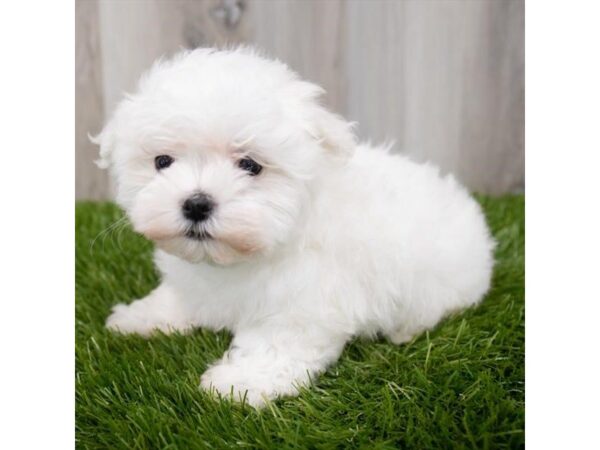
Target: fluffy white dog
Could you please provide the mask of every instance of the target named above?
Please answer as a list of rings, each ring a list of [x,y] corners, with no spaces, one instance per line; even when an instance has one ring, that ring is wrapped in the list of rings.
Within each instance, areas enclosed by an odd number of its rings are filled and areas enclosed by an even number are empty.
[[[257,405],[278,396],[296,394],[300,386],[335,362],[352,336],[382,334],[398,345],[435,326],[446,315],[479,302],[489,288],[493,264],[493,244],[480,207],[451,176],[440,177],[437,169],[388,153],[386,149],[356,143],[351,124],[319,105],[322,88],[302,80],[283,63],[265,59],[249,48],[229,50],[200,49],[181,53],[169,61],[158,61],[142,78],[136,93],[125,98],[96,140],[100,145],[100,166],[109,167],[116,181],[118,203],[125,209],[135,229],[153,241],[157,247],[155,261],[163,277],[160,286],[143,299],[115,306],[106,326],[123,333],[151,334],[153,330],[185,332],[196,327],[230,330],[234,335],[230,350],[201,376],[200,386]]]

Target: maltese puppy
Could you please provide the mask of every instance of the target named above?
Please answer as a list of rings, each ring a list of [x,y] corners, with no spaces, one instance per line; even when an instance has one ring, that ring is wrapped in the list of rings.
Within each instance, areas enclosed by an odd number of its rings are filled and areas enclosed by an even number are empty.
[[[169,61],[160,60],[141,78],[137,91],[123,100],[95,141],[101,146],[99,164],[114,176],[118,203],[124,208],[136,231],[156,243],[155,261],[161,275],[161,284],[145,298],[114,307],[106,326],[121,333],[186,332],[197,327],[230,330],[234,335],[230,349],[201,376],[200,387],[258,406],[275,397],[298,394],[298,389],[335,362],[351,337],[384,335],[398,345],[433,327],[448,314],[478,303],[490,287],[494,244],[479,206],[452,176],[441,176],[433,166],[417,164],[384,148],[357,143],[350,123],[325,109],[318,101],[324,89],[301,79],[283,63],[266,59],[247,47],[230,50],[200,49],[182,52]]]

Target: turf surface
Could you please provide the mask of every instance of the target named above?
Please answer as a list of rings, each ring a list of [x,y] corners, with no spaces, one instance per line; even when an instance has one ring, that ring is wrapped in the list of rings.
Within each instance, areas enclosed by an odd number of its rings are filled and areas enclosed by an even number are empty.
[[[112,304],[145,296],[158,282],[151,260],[152,246],[130,230],[117,207],[107,203],[79,203],[76,207],[76,439],[78,448],[216,448],[418,448],[519,448],[524,446],[524,198],[519,195],[493,199],[480,198],[497,242],[497,262],[492,290],[480,306],[449,319],[435,329],[407,345],[396,346],[384,341],[357,340],[348,345],[338,364],[319,378],[311,389],[304,390],[299,398],[280,399],[259,412],[245,405],[218,402],[198,389],[199,375],[226,350],[231,337],[227,334],[198,331],[189,336],[161,335],[148,340],[133,336],[115,336],[102,328]]]

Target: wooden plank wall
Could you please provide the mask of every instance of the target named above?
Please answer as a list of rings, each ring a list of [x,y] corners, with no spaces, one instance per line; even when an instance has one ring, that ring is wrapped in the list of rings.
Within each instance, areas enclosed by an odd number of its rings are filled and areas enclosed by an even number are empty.
[[[76,198],[103,199],[109,197],[109,180],[106,172],[98,169],[93,162],[96,158],[98,149],[88,140],[88,133],[97,133],[101,128],[104,117],[104,100],[101,70],[103,66],[100,50],[99,31],[99,17],[98,2],[94,0],[76,1],[75,8],[76,19],[75,24],[75,54],[76,62],[75,85],[76,92],[75,105],[75,150],[76,172]]]
[[[111,192],[106,175],[92,164],[98,150],[87,141],[87,133],[97,133],[106,114],[111,111],[123,92],[131,90],[140,74],[158,56],[171,54],[181,48],[246,42],[254,44],[286,62],[305,77],[327,88],[326,104],[359,124],[358,133],[361,138],[374,141],[395,140],[394,151],[405,153],[420,161],[431,160],[448,172],[452,172],[473,190],[495,194],[524,190],[524,0],[200,0],[76,0],[76,140],[77,180],[76,193],[78,198],[110,198]]]

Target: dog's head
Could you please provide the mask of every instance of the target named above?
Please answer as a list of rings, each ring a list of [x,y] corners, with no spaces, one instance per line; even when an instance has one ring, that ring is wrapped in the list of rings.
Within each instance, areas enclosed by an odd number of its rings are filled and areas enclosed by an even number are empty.
[[[110,169],[116,183],[117,201],[126,211],[136,230],[154,241],[159,248],[192,262],[205,260],[220,264],[228,264],[254,256],[267,254],[288,241],[303,219],[311,194],[310,183],[353,152],[355,143],[350,124],[321,107],[317,101],[324,90],[301,80],[282,63],[262,58],[249,48],[224,51],[202,49],[180,53],[169,61],[158,61],[140,81],[137,92],[126,97],[118,106],[112,117],[95,141],[100,144],[100,166]]]

